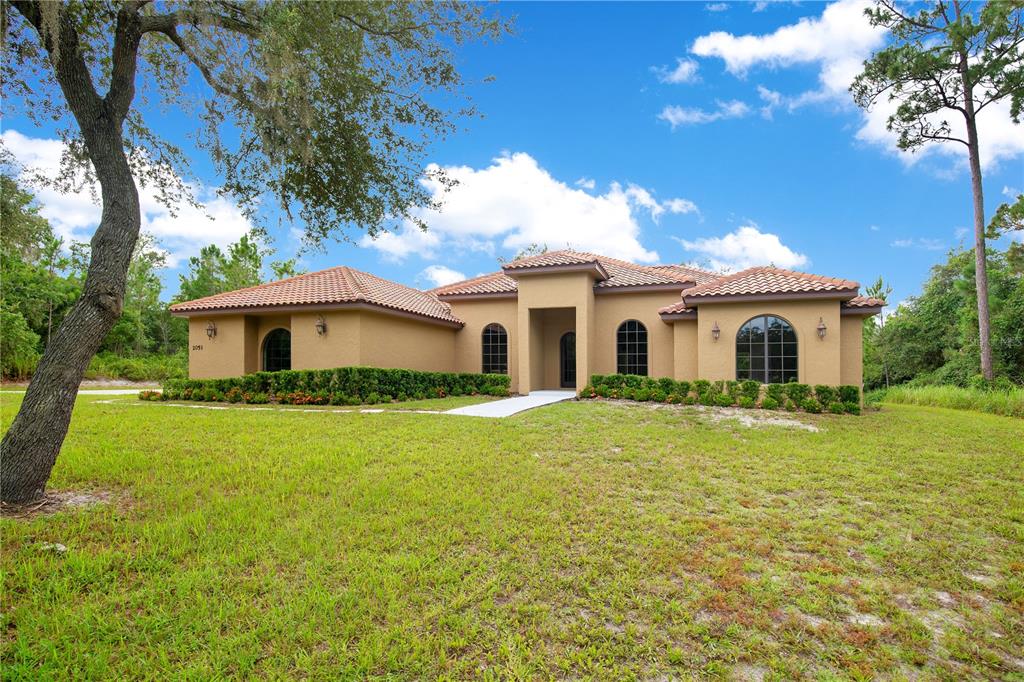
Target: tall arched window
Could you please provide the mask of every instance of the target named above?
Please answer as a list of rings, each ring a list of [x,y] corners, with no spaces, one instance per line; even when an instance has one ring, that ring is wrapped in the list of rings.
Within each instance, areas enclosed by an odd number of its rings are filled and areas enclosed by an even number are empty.
[[[482,373],[508,374],[508,339],[506,330],[501,324],[491,323],[484,328],[482,335]]]
[[[763,315],[751,319],[742,326],[737,334],[736,353],[737,379],[742,380],[750,379],[765,383],[785,383],[798,380],[797,368],[798,348],[796,333],[792,326],[782,318],[768,315]]]
[[[627,320],[620,325],[617,331],[617,373],[622,374],[648,375],[648,347],[647,328],[637,320]]]
[[[263,343],[263,371],[272,371],[289,370],[291,366],[291,350],[290,333],[287,329],[279,328],[271,331],[266,336]]]

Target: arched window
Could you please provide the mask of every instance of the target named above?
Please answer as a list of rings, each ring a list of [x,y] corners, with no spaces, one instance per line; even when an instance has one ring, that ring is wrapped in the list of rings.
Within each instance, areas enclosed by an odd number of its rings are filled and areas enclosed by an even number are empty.
[[[622,374],[648,375],[648,347],[647,328],[637,320],[627,320],[620,325],[617,331],[617,373]]]
[[[737,380],[751,379],[764,383],[784,383],[797,380],[798,343],[795,331],[789,323],[781,318],[768,315],[762,315],[751,319],[742,326],[737,334],[736,353]]]
[[[491,323],[484,328],[482,335],[482,373],[508,374],[508,339],[506,330],[501,324]]]
[[[291,348],[290,333],[287,329],[279,328],[273,330],[267,334],[264,340],[262,353],[263,359],[263,371],[271,371],[289,370],[291,366]]]

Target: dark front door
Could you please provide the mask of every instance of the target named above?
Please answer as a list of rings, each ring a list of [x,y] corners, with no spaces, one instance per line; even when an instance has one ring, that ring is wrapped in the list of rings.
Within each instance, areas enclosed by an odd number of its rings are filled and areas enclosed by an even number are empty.
[[[560,344],[560,385],[564,388],[576,388],[576,353],[575,332],[567,332],[561,337]]]

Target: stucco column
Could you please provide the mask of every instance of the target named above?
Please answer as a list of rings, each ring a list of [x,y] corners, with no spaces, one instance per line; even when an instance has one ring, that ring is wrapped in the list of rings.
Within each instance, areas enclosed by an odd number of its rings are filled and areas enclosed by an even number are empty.
[[[584,293],[582,301],[575,307],[576,348],[576,392],[579,393],[589,382],[591,372],[595,334],[594,297],[592,291],[589,287]]]
[[[518,304],[517,319],[518,334],[516,339],[518,347],[518,389],[520,394],[527,395],[531,390],[531,370],[532,346],[534,342],[534,331],[531,325],[531,312],[520,297]]]

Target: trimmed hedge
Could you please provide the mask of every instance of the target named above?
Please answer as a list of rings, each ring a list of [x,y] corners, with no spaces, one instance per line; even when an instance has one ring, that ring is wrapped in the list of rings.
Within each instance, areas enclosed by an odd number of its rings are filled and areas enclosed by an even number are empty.
[[[331,405],[357,405],[478,394],[505,396],[509,394],[510,376],[501,374],[450,373],[352,366],[323,370],[289,370],[274,372],[262,372],[224,379],[177,379],[164,382],[161,399],[262,404],[269,403]]]
[[[830,412],[836,414],[860,414],[860,388],[851,384],[836,387],[820,385],[812,387],[808,385],[795,383],[765,385],[755,381],[678,381],[668,378],[657,379],[644,376],[615,374],[611,375],[593,375],[588,386],[583,389],[580,398],[614,398],[675,404],[742,407],[792,411],[801,410],[812,413]]]

